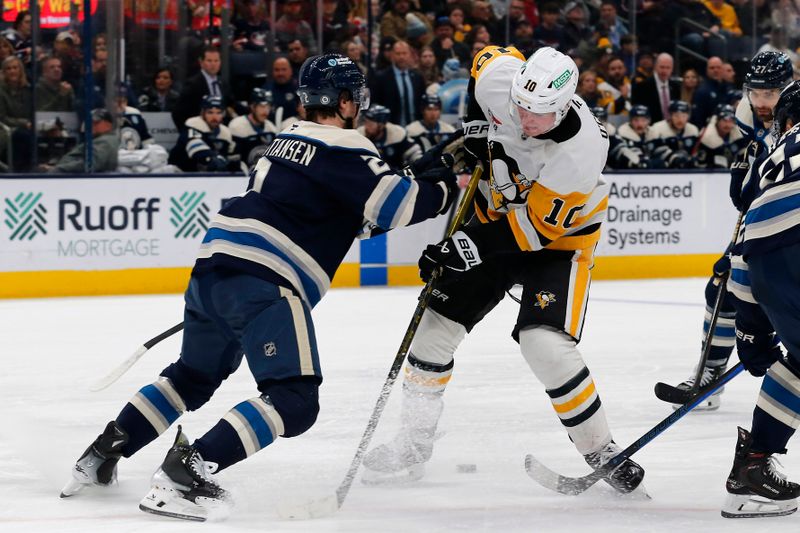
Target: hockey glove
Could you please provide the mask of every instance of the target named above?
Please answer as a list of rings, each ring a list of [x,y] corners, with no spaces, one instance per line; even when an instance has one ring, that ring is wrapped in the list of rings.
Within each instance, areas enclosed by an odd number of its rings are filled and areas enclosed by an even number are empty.
[[[437,268],[441,267],[443,274],[462,273],[482,263],[478,246],[464,231],[458,231],[449,238],[435,245],[428,245],[419,260],[420,277],[427,283]]]
[[[713,270],[714,276],[721,279],[726,277],[730,271],[731,265],[730,255],[727,252],[715,262],[713,266]]]
[[[730,166],[731,179],[729,189],[729,194],[732,202],[739,212],[744,209],[746,200],[744,197],[746,193],[743,189],[745,183],[750,181],[748,179],[751,169],[752,164],[760,150],[758,141],[752,141],[734,162]]]
[[[757,377],[763,376],[772,365],[784,355],[781,350],[777,345],[776,339],[774,334],[768,334],[750,333],[741,329],[737,325],[736,332],[736,340],[737,352],[743,365],[748,372]]]
[[[467,165],[474,168],[478,162],[485,162],[489,161],[488,143],[488,135],[489,125],[488,121],[482,120],[474,120],[463,123],[465,159]]]

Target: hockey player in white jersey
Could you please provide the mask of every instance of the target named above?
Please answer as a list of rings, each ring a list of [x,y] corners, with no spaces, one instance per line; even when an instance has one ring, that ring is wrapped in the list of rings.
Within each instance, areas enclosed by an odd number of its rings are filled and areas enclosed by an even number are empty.
[[[417,223],[447,211],[454,195],[455,179],[450,169],[440,164],[427,168],[411,168],[409,175],[399,175],[380,159],[374,145],[352,129],[360,109],[368,104],[366,81],[356,63],[336,53],[309,58],[300,69],[298,94],[307,109],[307,118],[278,135],[251,174],[246,192],[227,203],[209,224],[186,291],[183,342],[179,359],[165,368],[155,382],[140,389],[77,461],[61,497],[71,496],[89,485],[107,486],[115,481],[119,459],[131,456],[167,430],[184,412],[198,410],[209,400],[221,384],[246,359],[257,389],[254,396],[235,405],[205,434],[191,444],[179,426],[175,442],[153,477],[150,491],[140,503],[142,511],[177,518],[200,521],[230,513],[230,495],[212,474],[240,462],[279,439],[301,435],[316,422],[322,374],[311,309],[323,298],[337,269],[366,221],[385,231]]]
[[[544,386],[556,413],[571,441],[590,466],[597,468],[621,451],[613,441],[595,383],[576,346],[582,333],[594,253],[607,207],[609,187],[601,175],[607,157],[608,135],[583,101],[574,95],[579,73],[572,59],[549,47],[541,48],[528,61],[513,47],[488,46],[476,54],[471,71],[469,112],[464,122],[466,148],[485,165],[487,179],[481,182],[472,224],[438,244],[427,246],[419,262],[422,279],[428,279],[436,268],[444,272],[436,286],[441,296],[432,300],[424,314],[412,344],[405,369],[400,430],[392,440],[369,451],[364,460],[364,482],[417,479],[422,475],[422,466],[432,455],[435,431],[443,408],[443,393],[454,369],[453,353],[468,332],[506,295],[506,290],[518,283],[523,287],[519,315],[511,333],[533,373]],[[645,470],[628,458],[605,479],[619,492],[629,493],[641,484]]]
[[[242,162],[250,168],[255,164],[278,133],[276,126],[268,118],[272,105],[272,93],[262,88],[252,88],[248,101],[250,113],[236,117],[229,123],[228,127],[231,133]]]

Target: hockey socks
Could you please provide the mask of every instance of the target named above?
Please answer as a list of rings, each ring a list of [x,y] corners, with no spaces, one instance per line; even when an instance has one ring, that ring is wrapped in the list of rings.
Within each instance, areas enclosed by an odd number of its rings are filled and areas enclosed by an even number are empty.
[[[186,406],[183,400],[169,379],[162,376],[155,382],[140,389],[125,406],[116,419],[117,424],[126,431],[129,437],[127,444],[121,449],[123,457],[129,457],[167,430],[186,410]]]
[[[284,434],[284,421],[265,394],[240,403],[232,409],[209,431],[195,442],[193,446],[198,450],[205,460],[218,464],[218,470],[222,470],[246,458],[269,445],[279,436]]]
[[[800,378],[797,370],[791,368],[785,360],[780,360],[772,365],[763,380],[761,389],[753,416],[752,436],[753,440],[753,448],[762,451],[776,453],[785,453],[786,445],[800,424]]]

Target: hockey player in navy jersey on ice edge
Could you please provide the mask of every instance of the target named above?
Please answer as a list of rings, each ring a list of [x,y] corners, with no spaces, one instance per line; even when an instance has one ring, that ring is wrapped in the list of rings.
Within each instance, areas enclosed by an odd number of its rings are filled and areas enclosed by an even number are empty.
[[[230,496],[211,475],[244,459],[281,437],[299,436],[313,425],[318,415],[318,390],[323,378],[310,311],[328,291],[331,280],[356,236],[371,223],[382,230],[417,223],[447,211],[454,195],[455,179],[450,169],[436,162],[429,168],[411,168],[415,178],[398,174],[380,159],[373,144],[353,129],[359,110],[368,107],[365,79],[356,65],[343,55],[331,54],[309,58],[300,69],[298,92],[308,116],[277,136],[251,174],[247,191],[228,204],[215,216],[203,241],[185,296],[184,331],[180,359],[163,370],[157,380],[139,390],[78,460],[61,496],[71,496],[89,485],[110,485],[116,478],[119,458],[129,457],[167,430],[185,411],[198,410],[245,358],[259,388],[256,395],[232,407],[215,426],[191,444],[179,426],[174,444],[153,477],[151,490],[140,503],[142,511],[190,520],[225,517],[231,506]]]

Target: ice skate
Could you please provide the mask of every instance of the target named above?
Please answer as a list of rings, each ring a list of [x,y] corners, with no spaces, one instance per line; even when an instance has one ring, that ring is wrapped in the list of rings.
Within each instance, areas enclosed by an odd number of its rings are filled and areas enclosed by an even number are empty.
[[[728,496],[721,512],[722,516],[728,518],[749,518],[783,516],[793,513],[797,510],[797,498],[800,493],[800,485],[787,480],[785,475],[777,470],[778,461],[771,454],[751,451],[752,439],[750,433],[742,428],[738,428],[738,438],[733,466],[726,483]]]
[[[425,472],[425,463],[431,458],[433,447],[434,437],[412,440],[407,431],[402,430],[390,442],[382,444],[371,450],[365,455],[364,462],[365,469],[362,475],[362,483],[369,485],[394,485],[408,483],[421,479]]]
[[[195,521],[220,520],[228,516],[232,505],[229,493],[220,487],[210,476],[217,470],[217,464],[204,461],[199,453],[189,442],[179,425],[175,441],[162,464],[153,476],[150,492],[141,500],[139,507],[142,511],[169,517]]]
[[[629,494],[635,491],[648,499],[649,497],[641,484],[645,473],[643,468],[640,465],[628,458],[626,459],[609,474],[604,479],[607,483],[622,494]],[[598,469],[623,450],[612,440],[598,451],[584,455],[587,464],[593,468]]]
[[[705,366],[701,378],[699,391],[700,391],[717,381],[726,369],[726,365],[722,365],[714,367]],[[719,409],[721,402],[720,396],[724,390],[724,386],[717,390],[703,402],[697,405],[694,409],[696,411],[711,411]],[[685,391],[689,391],[694,384],[695,378],[694,374],[683,382],[676,386],[676,388]],[[675,403],[672,408],[677,409],[681,407],[684,403]],[[692,398],[687,394],[686,401]]]
[[[117,464],[122,455],[121,449],[128,441],[128,434],[114,422],[110,421],[107,425],[102,434],[98,436],[77,461],[72,470],[72,477],[62,490],[60,496],[64,498],[72,496],[88,486],[109,486],[117,482]]]

